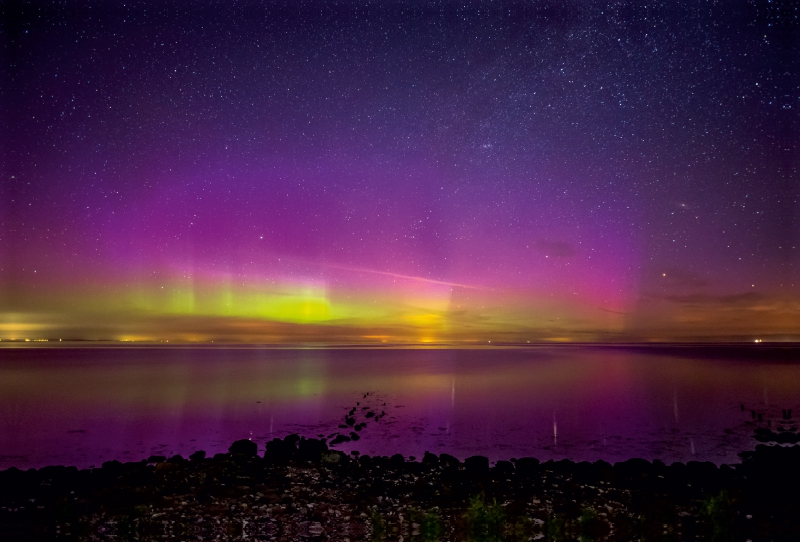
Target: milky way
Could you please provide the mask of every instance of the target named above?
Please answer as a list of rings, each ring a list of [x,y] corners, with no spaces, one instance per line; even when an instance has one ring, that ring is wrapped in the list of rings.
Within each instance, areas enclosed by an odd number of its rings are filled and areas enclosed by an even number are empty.
[[[604,340],[742,340],[798,338],[800,306],[798,267],[798,9],[765,2],[699,2],[643,7],[586,2],[560,3],[398,3],[380,7],[357,2],[226,3],[211,5],[113,2],[64,7],[24,4],[3,8],[3,155],[0,338],[397,342]]]

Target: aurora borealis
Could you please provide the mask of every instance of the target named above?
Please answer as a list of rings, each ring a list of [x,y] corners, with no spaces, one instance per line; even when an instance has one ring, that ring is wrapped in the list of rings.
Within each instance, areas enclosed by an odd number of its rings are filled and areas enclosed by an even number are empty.
[[[76,2],[67,7],[33,1],[3,5],[3,182],[0,191],[0,338],[207,341],[286,343],[459,343],[575,341],[799,340],[800,280],[798,273],[798,84],[797,9],[760,1],[667,3],[650,7],[596,2],[439,2],[168,3]]]

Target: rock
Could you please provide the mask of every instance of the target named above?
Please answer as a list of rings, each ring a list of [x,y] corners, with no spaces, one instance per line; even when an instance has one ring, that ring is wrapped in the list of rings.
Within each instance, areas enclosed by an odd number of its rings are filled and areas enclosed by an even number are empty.
[[[349,442],[351,441],[350,437],[345,436],[340,434],[339,434],[329,443],[333,446],[344,442]]]
[[[190,460],[195,461],[202,461],[206,456],[206,452],[202,450],[198,450],[189,456]]]
[[[484,475],[489,473],[489,462],[488,457],[477,455],[466,458],[464,462],[465,467],[468,473],[476,475]]]
[[[649,473],[652,466],[650,462],[644,459],[638,458],[633,458],[622,462],[618,462],[613,465],[614,471],[619,475],[627,478],[640,477]]]
[[[102,468],[104,472],[106,471],[112,473],[116,473],[122,470],[123,465],[120,461],[116,460],[107,461],[102,463]]]
[[[509,477],[513,475],[514,471],[514,465],[509,461],[499,460],[492,469],[492,473],[495,478],[504,480]]]
[[[455,457],[449,454],[443,453],[439,455],[439,463],[445,467],[457,467],[461,465],[461,462]]]
[[[324,440],[320,439],[308,438],[310,439],[301,439],[298,444],[298,455],[303,460],[319,463],[324,452],[328,451],[328,447]]]
[[[570,475],[575,472],[576,466],[575,462],[569,459],[564,459],[554,462],[553,467],[555,471],[565,475]]]
[[[400,453],[392,455],[389,459],[389,466],[394,469],[402,469],[405,464],[405,459]]]
[[[257,455],[258,451],[258,447],[256,443],[248,439],[241,439],[233,442],[229,448],[229,453],[239,455],[243,455],[248,457],[252,457]]]
[[[530,457],[525,457],[517,459],[515,467],[518,474],[528,477],[535,476],[538,472],[540,463],[538,459]]]
[[[438,466],[439,462],[439,457],[425,450],[421,463],[426,467],[431,468]]]
[[[264,457],[272,461],[287,461],[293,458],[297,451],[295,444],[296,440],[292,439],[290,434],[290,436],[283,439],[274,438],[266,444],[266,451]]]
[[[350,437],[352,441],[356,441],[360,440],[361,437],[355,432],[351,432],[350,435]]]
[[[760,442],[772,442],[780,444],[795,444],[800,443],[800,434],[789,431],[774,432],[765,428],[756,428],[754,431],[754,438]]]
[[[343,452],[336,450],[328,450],[321,453],[320,458],[320,462],[324,465],[331,465],[344,464],[349,461],[349,457]]]

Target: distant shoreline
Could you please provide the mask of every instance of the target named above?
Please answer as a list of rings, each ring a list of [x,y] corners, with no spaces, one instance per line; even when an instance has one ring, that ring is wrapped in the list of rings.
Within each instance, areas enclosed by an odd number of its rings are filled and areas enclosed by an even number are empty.
[[[662,349],[718,348],[743,349],[750,351],[781,350],[800,350],[800,341],[736,341],[714,342],[710,341],[682,342],[543,342],[527,342],[523,343],[494,341],[484,342],[396,343],[366,343],[338,342],[324,343],[310,342],[284,343],[216,342],[104,340],[76,339],[63,340],[55,339],[17,340],[0,339],[0,347],[52,348],[85,347],[147,347],[170,348],[206,348],[301,349],[442,349],[544,348],[566,348],[585,347],[619,349],[640,349],[651,351]]]

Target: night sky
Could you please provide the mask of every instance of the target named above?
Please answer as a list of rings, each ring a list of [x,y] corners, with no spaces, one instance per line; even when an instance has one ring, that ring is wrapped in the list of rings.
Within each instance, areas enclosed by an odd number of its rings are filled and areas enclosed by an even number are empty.
[[[41,2],[3,3],[2,120],[3,181],[0,196],[0,338],[280,342],[433,342],[711,340],[800,339],[798,156],[798,8],[786,3],[733,1],[668,3],[648,8],[617,2],[505,2],[285,2],[148,3],[68,2],[67,7]]]

